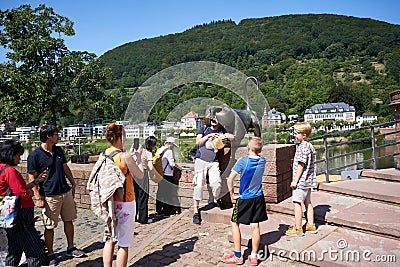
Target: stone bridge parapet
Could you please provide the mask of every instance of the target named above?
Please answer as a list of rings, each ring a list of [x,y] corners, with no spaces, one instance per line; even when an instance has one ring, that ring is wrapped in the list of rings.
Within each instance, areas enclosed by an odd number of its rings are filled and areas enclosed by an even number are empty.
[[[292,177],[292,162],[295,151],[295,145],[284,145],[278,144],[276,145],[265,145],[262,151],[262,155],[266,158],[267,162],[263,178],[263,187],[266,203],[278,203],[290,197],[291,193],[290,185]],[[94,163],[84,164],[68,163],[77,185],[75,195],[75,199],[77,207],[86,209],[90,207],[90,200],[89,193],[86,188],[86,185]],[[194,168],[194,164],[190,163],[180,163],[183,169],[178,191],[178,196],[182,207],[185,208],[192,206],[192,201]],[[150,180],[149,203],[149,210],[155,210],[155,197],[158,185]],[[236,150],[235,158],[237,159],[247,154],[247,148],[241,147]],[[26,161],[16,167],[23,175],[27,180],[27,174]],[[204,186],[203,202],[206,203],[210,196],[208,186]],[[226,189],[226,178],[229,173],[229,166],[227,171],[222,174],[223,188],[223,193]],[[237,181],[235,186],[237,191],[239,185]]]

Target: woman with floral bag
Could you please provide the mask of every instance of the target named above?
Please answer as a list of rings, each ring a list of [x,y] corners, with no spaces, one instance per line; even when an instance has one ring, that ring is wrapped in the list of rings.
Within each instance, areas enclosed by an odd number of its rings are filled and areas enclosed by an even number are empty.
[[[47,172],[45,171],[32,182],[27,185],[20,172],[14,168],[19,162],[24,150],[21,144],[14,140],[6,140],[0,144],[0,196],[12,195],[20,197],[20,208],[17,221],[14,227],[6,229],[8,242],[8,253],[5,260],[5,266],[18,266],[23,252],[26,255],[28,267],[41,266],[46,264],[44,247],[34,226],[34,203],[32,199],[33,194],[31,188],[39,183],[44,181],[47,177]]]

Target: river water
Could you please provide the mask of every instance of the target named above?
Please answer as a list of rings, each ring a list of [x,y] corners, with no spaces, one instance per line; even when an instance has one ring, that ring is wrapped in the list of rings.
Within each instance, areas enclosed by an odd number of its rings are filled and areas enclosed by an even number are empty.
[[[336,170],[331,172],[331,174],[340,174],[341,171],[346,170],[352,170],[373,169],[373,163],[372,161],[361,163],[365,160],[372,159],[372,150],[368,150],[366,151],[350,155],[343,156],[329,161],[329,169],[331,169],[343,166],[357,162],[361,162],[359,165],[351,166],[344,169]],[[329,157],[340,155],[351,152],[363,149],[370,148],[372,144],[351,144],[349,145],[343,145],[336,147],[328,149],[328,153]],[[377,169],[391,168],[395,167],[395,160],[393,156],[392,156],[377,160]],[[389,147],[378,148],[376,151],[377,157],[391,154],[395,153],[396,147],[394,146],[387,146]],[[325,163],[318,163],[316,168],[317,173],[323,172],[325,169]],[[324,151],[322,148],[321,150],[317,150],[317,154],[316,158],[319,160],[324,158]]]

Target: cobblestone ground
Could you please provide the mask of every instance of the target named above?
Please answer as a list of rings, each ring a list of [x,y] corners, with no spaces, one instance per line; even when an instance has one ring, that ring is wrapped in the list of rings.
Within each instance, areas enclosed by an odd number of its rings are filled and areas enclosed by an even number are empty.
[[[74,241],[75,245],[79,245],[87,242],[87,241],[99,236],[104,231],[104,225],[92,211],[88,209],[77,209],[78,214],[78,218],[74,222],[74,226],[75,232]],[[53,249],[56,254],[61,254],[65,252],[67,248],[67,243],[66,238],[64,232],[63,223],[61,219],[55,231],[54,236],[54,244]],[[40,218],[35,225],[37,230],[44,234],[44,228],[43,223]],[[41,209],[35,207],[35,215],[41,217]]]
[[[97,239],[101,239],[104,228],[103,224],[94,214],[94,213],[87,209],[78,209],[78,219],[74,223],[75,231],[75,235],[74,242],[79,248],[81,244],[88,244],[88,242],[92,242],[96,244]],[[64,233],[62,220],[59,224],[55,230],[54,237],[54,244],[53,248],[58,258],[62,261],[67,261],[69,258],[65,256],[65,253],[67,246],[66,238]],[[4,230],[0,228],[0,267],[5,266],[3,261],[7,253],[8,248],[6,234]],[[44,229],[43,223],[40,218],[35,225],[37,230],[43,235]],[[35,207],[35,216],[41,217],[41,209]],[[22,266],[26,266],[24,256],[21,261]],[[65,267],[66,266],[75,266],[74,262],[73,264],[66,263]]]
[[[228,242],[228,233],[231,227],[225,224],[211,223],[204,222],[199,226],[192,223],[191,218],[187,210],[174,217],[163,218],[159,218],[152,223],[143,225],[137,224],[135,231],[135,245],[129,249],[129,259],[128,266],[142,266],[146,267],[171,266],[197,266],[201,267],[212,266],[230,266],[219,261],[222,257],[231,253],[233,249],[233,244]],[[78,259],[71,259],[64,256],[60,256],[60,262],[58,266],[88,266],[98,267],[102,266],[102,253],[103,243],[99,241],[102,235],[94,236],[94,232],[89,234],[90,227],[84,224],[76,223],[76,228],[87,229],[76,233],[81,233],[87,237],[86,241],[79,246],[87,253],[87,257]],[[259,266],[309,266],[294,262],[284,262],[276,258],[272,261],[268,259],[260,263]],[[88,214],[86,219],[91,219],[93,215]],[[250,263],[246,260],[245,265],[250,266]],[[247,250],[245,255],[246,259],[249,251]],[[85,240],[83,237],[78,240]]]

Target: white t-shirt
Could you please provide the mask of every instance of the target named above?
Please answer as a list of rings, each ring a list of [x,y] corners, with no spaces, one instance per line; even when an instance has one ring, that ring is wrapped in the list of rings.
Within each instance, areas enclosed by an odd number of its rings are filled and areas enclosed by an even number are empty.
[[[317,187],[316,186],[315,159],[316,152],[311,143],[304,141],[297,145],[293,165],[293,180],[295,179],[296,173],[298,166],[298,162],[302,162],[305,164],[303,173],[298,183],[297,188],[302,189],[313,188]]]
[[[161,146],[157,151],[156,154],[160,154],[163,153],[162,160],[162,167],[164,171],[164,175],[171,176],[173,176],[173,168],[175,165],[175,163],[174,154],[172,150],[165,146]]]
[[[153,158],[152,152],[147,150],[148,149],[143,149],[142,155],[141,159],[143,166],[144,169],[148,169],[148,163],[149,161],[152,162],[152,158]]]

